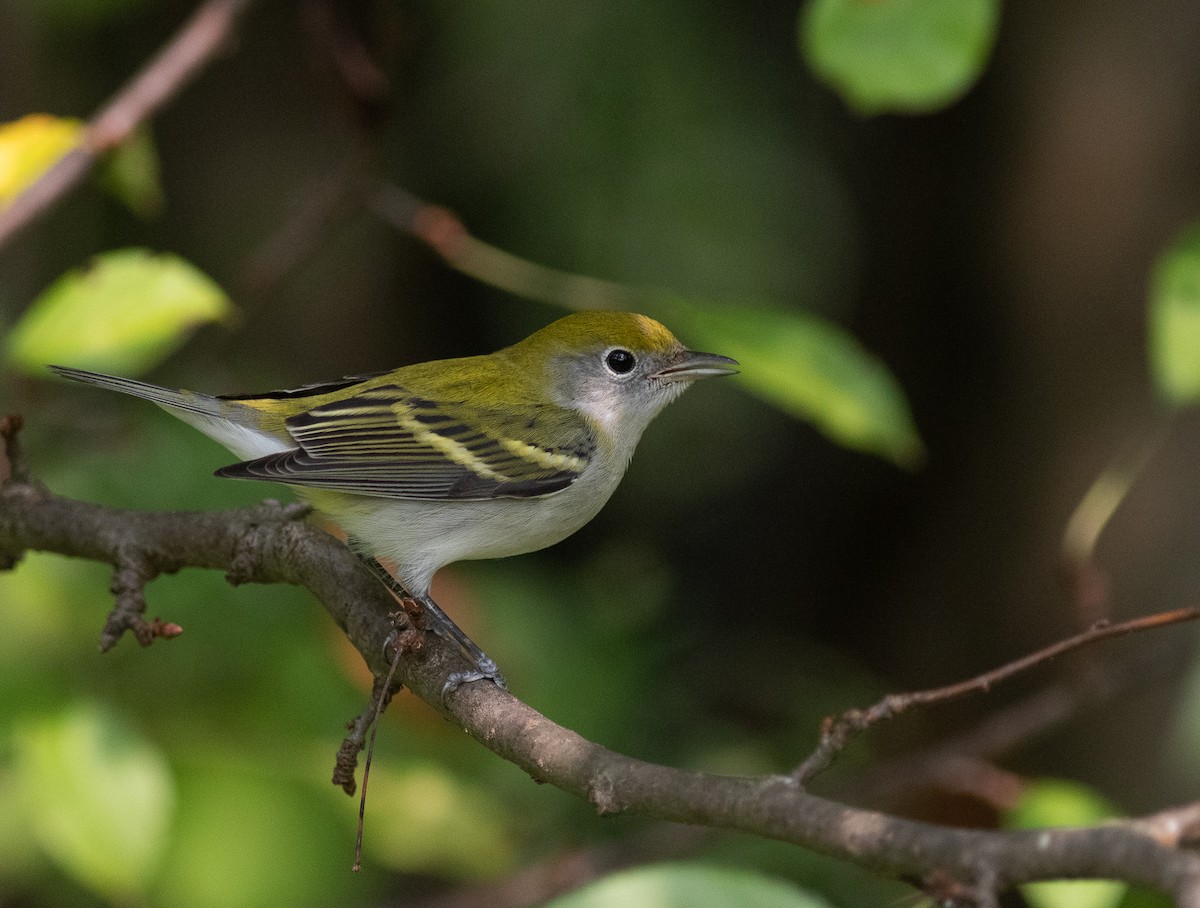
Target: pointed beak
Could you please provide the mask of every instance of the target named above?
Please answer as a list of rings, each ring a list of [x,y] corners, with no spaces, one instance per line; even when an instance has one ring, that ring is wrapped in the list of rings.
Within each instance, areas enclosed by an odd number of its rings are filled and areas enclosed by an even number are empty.
[[[716,354],[690,351],[684,350],[673,363],[651,374],[650,378],[657,379],[668,382],[688,382],[704,377],[737,374],[739,363],[731,358]]]

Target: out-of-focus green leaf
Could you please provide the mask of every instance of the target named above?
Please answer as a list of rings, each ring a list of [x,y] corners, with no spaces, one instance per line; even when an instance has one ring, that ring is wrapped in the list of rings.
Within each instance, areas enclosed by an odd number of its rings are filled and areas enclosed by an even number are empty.
[[[130,247],[98,255],[88,266],[66,273],[42,293],[14,327],[7,340],[6,356],[10,364],[41,376],[47,364],[54,363],[131,375],[143,372],[160,362],[183,342],[192,328],[208,322],[230,320],[235,310],[225,293],[216,283],[186,261],[174,255]]]
[[[83,125],[78,119],[57,117],[47,114],[29,114],[17,120],[0,125],[0,209],[7,205],[37,179],[64,154],[77,144],[82,133]]]
[[[104,162],[100,171],[100,180],[103,187],[126,205],[138,216],[148,218],[158,214],[164,206],[164,195],[161,187],[158,155],[148,128],[138,130],[126,141],[113,150]]]
[[[1028,786],[1016,804],[1004,818],[1005,827],[1020,829],[1038,829],[1052,827],[1093,825],[1118,815],[1116,809],[1101,795],[1093,789],[1073,781],[1045,779]],[[1113,908],[1120,903],[1127,889],[1126,884],[1113,881],[1067,881],[1027,884],[1021,887],[1022,894],[1033,908]]]
[[[481,632],[504,657],[505,670],[540,692],[537,706],[588,737],[597,738],[618,749],[633,745],[642,729],[632,713],[644,699],[645,686],[655,683],[651,666],[655,644],[646,641],[647,630],[638,627],[636,609],[659,610],[668,591],[663,578],[655,576],[653,560],[629,560],[621,569],[631,574],[630,565],[642,569],[623,586],[623,593],[638,603],[621,616],[603,617],[602,612],[611,610],[612,576],[593,575],[588,582],[573,582],[558,572],[543,572],[532,564],[476,562],[466,571],[480,586],[474,594],[496,620]],[[606,670],[616,660],[623,666],[619,673]],[[576,610],[563,610],[562,601],[575,602]],[[577,646],[580,637],[587,638],[587,646]]]
[[[1135,886],[1130,886],[1124,898],[1120,903],[1119,908],[1175,908],[1176,904],[1175,900],[1168,895],[1164,893]]]
[[[1200,223],[1185,230],[1158,259],[1152,273],[1149,306],[1149,356],[1152,375],[1159,392],[1169,404],[1176,406],[1196,403],[1200,398]]]
[[[254,773],[241,760],[221,761],[209,766],[185,766],[180,769],[177,818],[164,864],[170,870],[160,875],[153,892],[153,904],[175,908],[293,908],[297,906],[344,905],[367,901],[372,893],[349,871],[353,848],[350,822],[343,825],[308,785],[290,780],[278,772]],[[376,824],[375,834],[404,836],[401,828],[386,829]],[[264,761],[263,770],[270,770],[270,761]]]
[[[366,846],[372,858],[395,870],[458,877],[480,877],[493,876],[511,869],[516,854],[512,837],[504,827],[505,814],[502,806],[483,789],[474,788],[444,769],[433,765],[393,770],[376,762],[371,771],[367,823],[376,828],[391,828],[404,831],[403,835],[382,835],[368,837]]]
[[[1112,818],[1119,813],[1102,795],[1090,787],[1074,781],[1054,779],[1043,779],[1027,786],[1015,805],[1005,815],[1005,826],[1014,829],[1035,829],[1092,825]]]
[[[14,892],[13,881],[32,876],[35,868],[45,860],[30,837],[23,815],[16,809],[7,808],[0,811],[0,887]],[[9,767],[0,762],[0,804],[11,805],[17,803],[17,782]],[[0,738],[4,746],[8,744],[6,736]]]
[[[802,11],[800,21],[800,44],[805,57],[816,74],[841,94],[846,103],[863,113],[898,112],[924,112],[939,109],[960,97],[975,83],[984,67],[995,39],[1000,11],[1000,0],[829,0],[812,0]]]
[[[733,357],[742,364],[739,380],[770,403],[807,420],[832,439],[848,447],[879,455],[907,468],[916,467],[923,459],[923,449],[902,391],[888,369],[840,328],[815,316],[763,307],[696,304],[667,301],[665,319],[691,345]]]
[[[38,844],[73,877],[90,890],[114,901],[126,902],[142,895],[158,869],[172,812],[174,789],[165,761],[153,746],[134,732],[118,715],[93,703],[73,703],[59,713],[31,718],[18,724],[13,737],[15,799]]]
[[[615,874],[548,903],[547,908],[678,908],[809,908],[827,908],[827,902],[779,880],[756,873],[697,864],[678,863],[649,866]]]
[[[79,596],[82,591],[93,592],[97,603],[104,601],[110,569],[98,564],[41,552],[28,552],[14,570],[0,572],[0,601],[14,606],[0,609],[0,692],[5,690],[9,681],[28,678],[30,672],[45,666],[49,657],[77,644]]]
[[[1030,908],[1114,908],[1122,902],[1128,886],[1122,882],[1099,880],[1084,880],[1080,881],[1045,882],[1025,884],[1019,888]]]

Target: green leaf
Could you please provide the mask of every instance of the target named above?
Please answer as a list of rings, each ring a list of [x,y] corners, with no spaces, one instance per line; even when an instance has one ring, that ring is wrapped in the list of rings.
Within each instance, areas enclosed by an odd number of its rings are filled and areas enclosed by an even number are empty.
[[[152,368],[182,344],[193,327],[209,322],[231,319],[235,310],[223,290],[195,267],[175,255],[133,248],[113,251],[97,256],[87,267],[69,272],[57,280],[36,299],[8,336],[5,352],[8,363],[31,373],[43,376],[45,365],[53,363],[133,375]]]
[[[677,908],[808,908],[828,908],[827,902],[779,880],[751,872],[694,864],[679,863],[649,866],[614,874],[548,903],[546,908]]]
[[[841,94],[846,103],[863,113],[896,112],[926,112],[942,108],[962,96],[979,78],[994,43],[1000,12],[1000,0],[813,0],[801,11],[800,42],[804,57],[818,76]]]
[[[1009,828],[1024,829],[1039,829],[1053,827],[1094,825],[1117,815],[1117,811],[1101,794],[1086,786],[1072,781],[1048,779],[1039,781],[1027,787],[1017,802],[1004,818],[1004,825]],[[1034,883],[1021,886],[1021,892],[1032,908],[1114,908],[1124,897],[1127,887],[1124,883],[1099,880]]]
[[[99,176],[101,185],[140,217],[149,218],[159,213],[164,206],[164,195],[161,187],[158,155],[148,128],[140,128],[127,140],[115,148],[102,164]]]
[[[738,359],[742,368],[738,380],[773,405],[813,423],[822,432],[840,444],[884,457],[907,469],[919,465],[924,453],[902,390],[885,366],[839,327],[812,315],[762,307],[723,305],[691,305],[661,300],[669,307],[669,322],[689,344]]]
[[[339,816],[310,784],[294,781],[276,765],[266,767],[267,772],[254,772],[243,759],[214,759],[204,752],[191,754],[180,770],[177,817],[162,865],[170,870],[158,875],[149,904],[174,908],[285,908],[352,905],[376,901],[362,879],[350,874],[351,823],[338,823]],[[383,835],[387,828],[377,823],[370,831]],[[288,758],[276,753],[275,764]]]
[[[71,876],[92,891],[114,901],[128,901],[142,895],[158,868],[172,812],[174,788],[163,756],[116,715],[95,703],[77,702],[59,713],[43,715],[17,724],[13,739],[16,800],[37,843]]]
[[[15,121],[0,124],[0,208],[4,207],[34,182],[64,154],[77,144],[82,134],[83,124],[78,119],[57,117],[47,114],[30,114]]]
[[[1130,886],[1124,898],[1118,908],[1175,908],[1176,904],[1173,898],[1164,893],[1151,890],[1136,886]]]
[[[73,646],[72,629],[76,619],[73,615],[72,603],[78,603],[81,592],[94,588],[103,589],[109,570],[102,565],[43,552],[29,552],[23,557],[15,570],[0,572],[0,603],[20,603],[20,608],[0,608],[0,691],[4,691],[9,681],[28,678],[54,664],[50,657],[59,654],[63,647]],[[0,700],[0,716],[4,704]]]
[[[1044,779],[1027,786],[1015,805],[1005,815],[1005,827],[1019,829],[1065,827],[1093,825],[1119,815],[1114,806],[1092,788],[1070,780]]]
[[[1200,399],[1200,224],[1194,224],[1183,231],[1159,258],[1152,271],[1149,306],[1149,354],[1151,371],[1158,391],[1170,405],[1177,406],[1195,403]]]
[[[515,848],[510,831],[506,829],[504,809],[493,793],[482,787],[473,787],[441,767],[433,764],[395,768],[376,761],[371,770],[367,823],[376,828],[392,827],[405,830],[404,836],[372,836],[365,844],[373,859],[392,869],[404,872],[460,877],[492,877],[511,870],[515,862]]]

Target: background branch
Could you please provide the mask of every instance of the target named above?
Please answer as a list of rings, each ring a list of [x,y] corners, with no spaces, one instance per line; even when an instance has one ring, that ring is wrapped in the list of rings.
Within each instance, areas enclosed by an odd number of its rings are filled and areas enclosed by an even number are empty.
[[[969,679],[934,689],[888,695],[867,709],[854,709],[826,721],[818,748],[792,773],[798,782],[805,783],[829,766],[838,753],[856,736],[878,722],[896,717],[916,707],[946,702],[973,693],[987,691],[997,684],[1046,661],[1096,642],[1141,631],[1200,618],[1200,609],[1188,608],[1153,614],[1120,622],[1101,621],[1082,632]]]
[[[473,236],[459,217],[451,209],[429,203],[403,187],[390,183],[382,183],[371,202],[372,210],[395,228],[425,244],[455,270],[497,288],[528,298],[577,309],[604,308],[636,310],[640,298],[637,292],[621,284],[550,268],[515,255]]]

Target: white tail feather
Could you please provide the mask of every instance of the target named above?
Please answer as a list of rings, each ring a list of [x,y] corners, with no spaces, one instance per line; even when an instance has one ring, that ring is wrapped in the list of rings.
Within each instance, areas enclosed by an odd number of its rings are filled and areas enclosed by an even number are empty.
[[[191,391],[177,390],[123,377],[66,367],[51,365],[50,369],[62,377],[151,401],[219,443],[245,461],[288,450],[296,446],[257,427],[257,414],[252,408]]]

